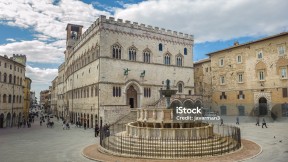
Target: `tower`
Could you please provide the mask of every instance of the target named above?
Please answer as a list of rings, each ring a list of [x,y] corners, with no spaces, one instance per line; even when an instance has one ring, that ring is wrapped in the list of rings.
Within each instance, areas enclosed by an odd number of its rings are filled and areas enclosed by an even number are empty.
[[[69,55],[70,51],[69,53],[70,50],[78,39],[79,39],[82,33],[82,30],[83,26],[79,25],[71,24],[67,24],[66,31],[67,31],[66,44],[66,51]]]

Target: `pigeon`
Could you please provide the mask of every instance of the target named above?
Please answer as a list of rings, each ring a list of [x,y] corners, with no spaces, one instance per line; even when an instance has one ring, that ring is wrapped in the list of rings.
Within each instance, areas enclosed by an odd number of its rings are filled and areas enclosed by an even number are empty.
[[[281,143],[282,141],[283,140],[278,141]]]
[[[275,140],[275,135],[274,138]]]

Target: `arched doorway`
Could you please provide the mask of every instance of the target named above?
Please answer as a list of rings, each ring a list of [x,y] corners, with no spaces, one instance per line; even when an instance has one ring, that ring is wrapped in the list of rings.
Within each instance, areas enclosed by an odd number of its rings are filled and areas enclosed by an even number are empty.
[[[133,85],[132,85],[127,89],[126,96],[127,94],[127,99],[126,104],[131,106],[129,107],[131,108],[136,108],[137,106],[137,92]]]
[[[267,103],[267,99],[265,97],[261,97],[259,100],[259,115],[263,116],[261,115],[267,115],[268,113]]]
[[[180,107],[182,104],[179,100],[176,100],[172,101],[172,102],[169,107],[169,109],[173,109],[176,110],[176,107]]]
[[[3,112],[0,116],[0,128],[3,128],[4,126],[4,116]]]
[[[6,117],[6,127],[12,126],[11,125],[11,114],[9,112]]]

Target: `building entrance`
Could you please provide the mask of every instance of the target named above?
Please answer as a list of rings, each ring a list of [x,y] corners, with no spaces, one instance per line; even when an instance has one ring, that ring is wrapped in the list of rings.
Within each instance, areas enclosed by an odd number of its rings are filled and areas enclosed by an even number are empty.
[[[261,97],[259,100],[259,115],[263,116],[261,115],[267,115],[268,114],[267,103],[267,99],[265,97]]]
[[[128,89],[126,95],[127,93],[127,105],[130,105],[130,108],[136,108],[137,106],[137,92],[133,86],[131,85]]]

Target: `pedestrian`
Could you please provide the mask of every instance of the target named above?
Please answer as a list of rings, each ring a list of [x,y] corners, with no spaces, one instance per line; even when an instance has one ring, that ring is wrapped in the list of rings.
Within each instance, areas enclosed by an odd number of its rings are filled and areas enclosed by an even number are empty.
[[[223,124],[223,118],[221,118],[220,121],[221,122],[220,126],[224,125]]]
[[[261,126],[259,124],[260,120],[258,116],[256,119],[256,126]]]
[[[98,124],[96,124],[95,129],[95,137],[98,137],[99,132],[99,128]]]
[[[66,129],[66,124],[64,122],[63,124],[62,127],[63,125],[63,130]]]
[[[236,124],[240,125],[239,124],[239,117],[237,115],[236,120]]]
[[[84,130],[86,130],[86,122],[84,122]]]
[[[42,126],[42,120],[40,120],[40,126]]]
[[[20,121],[18,121],[18,130],[20,126]]]
[[[267,128],[266,122],[264,118],[263,117],[262,124],[262,129],[263,127],[264,126]]]

